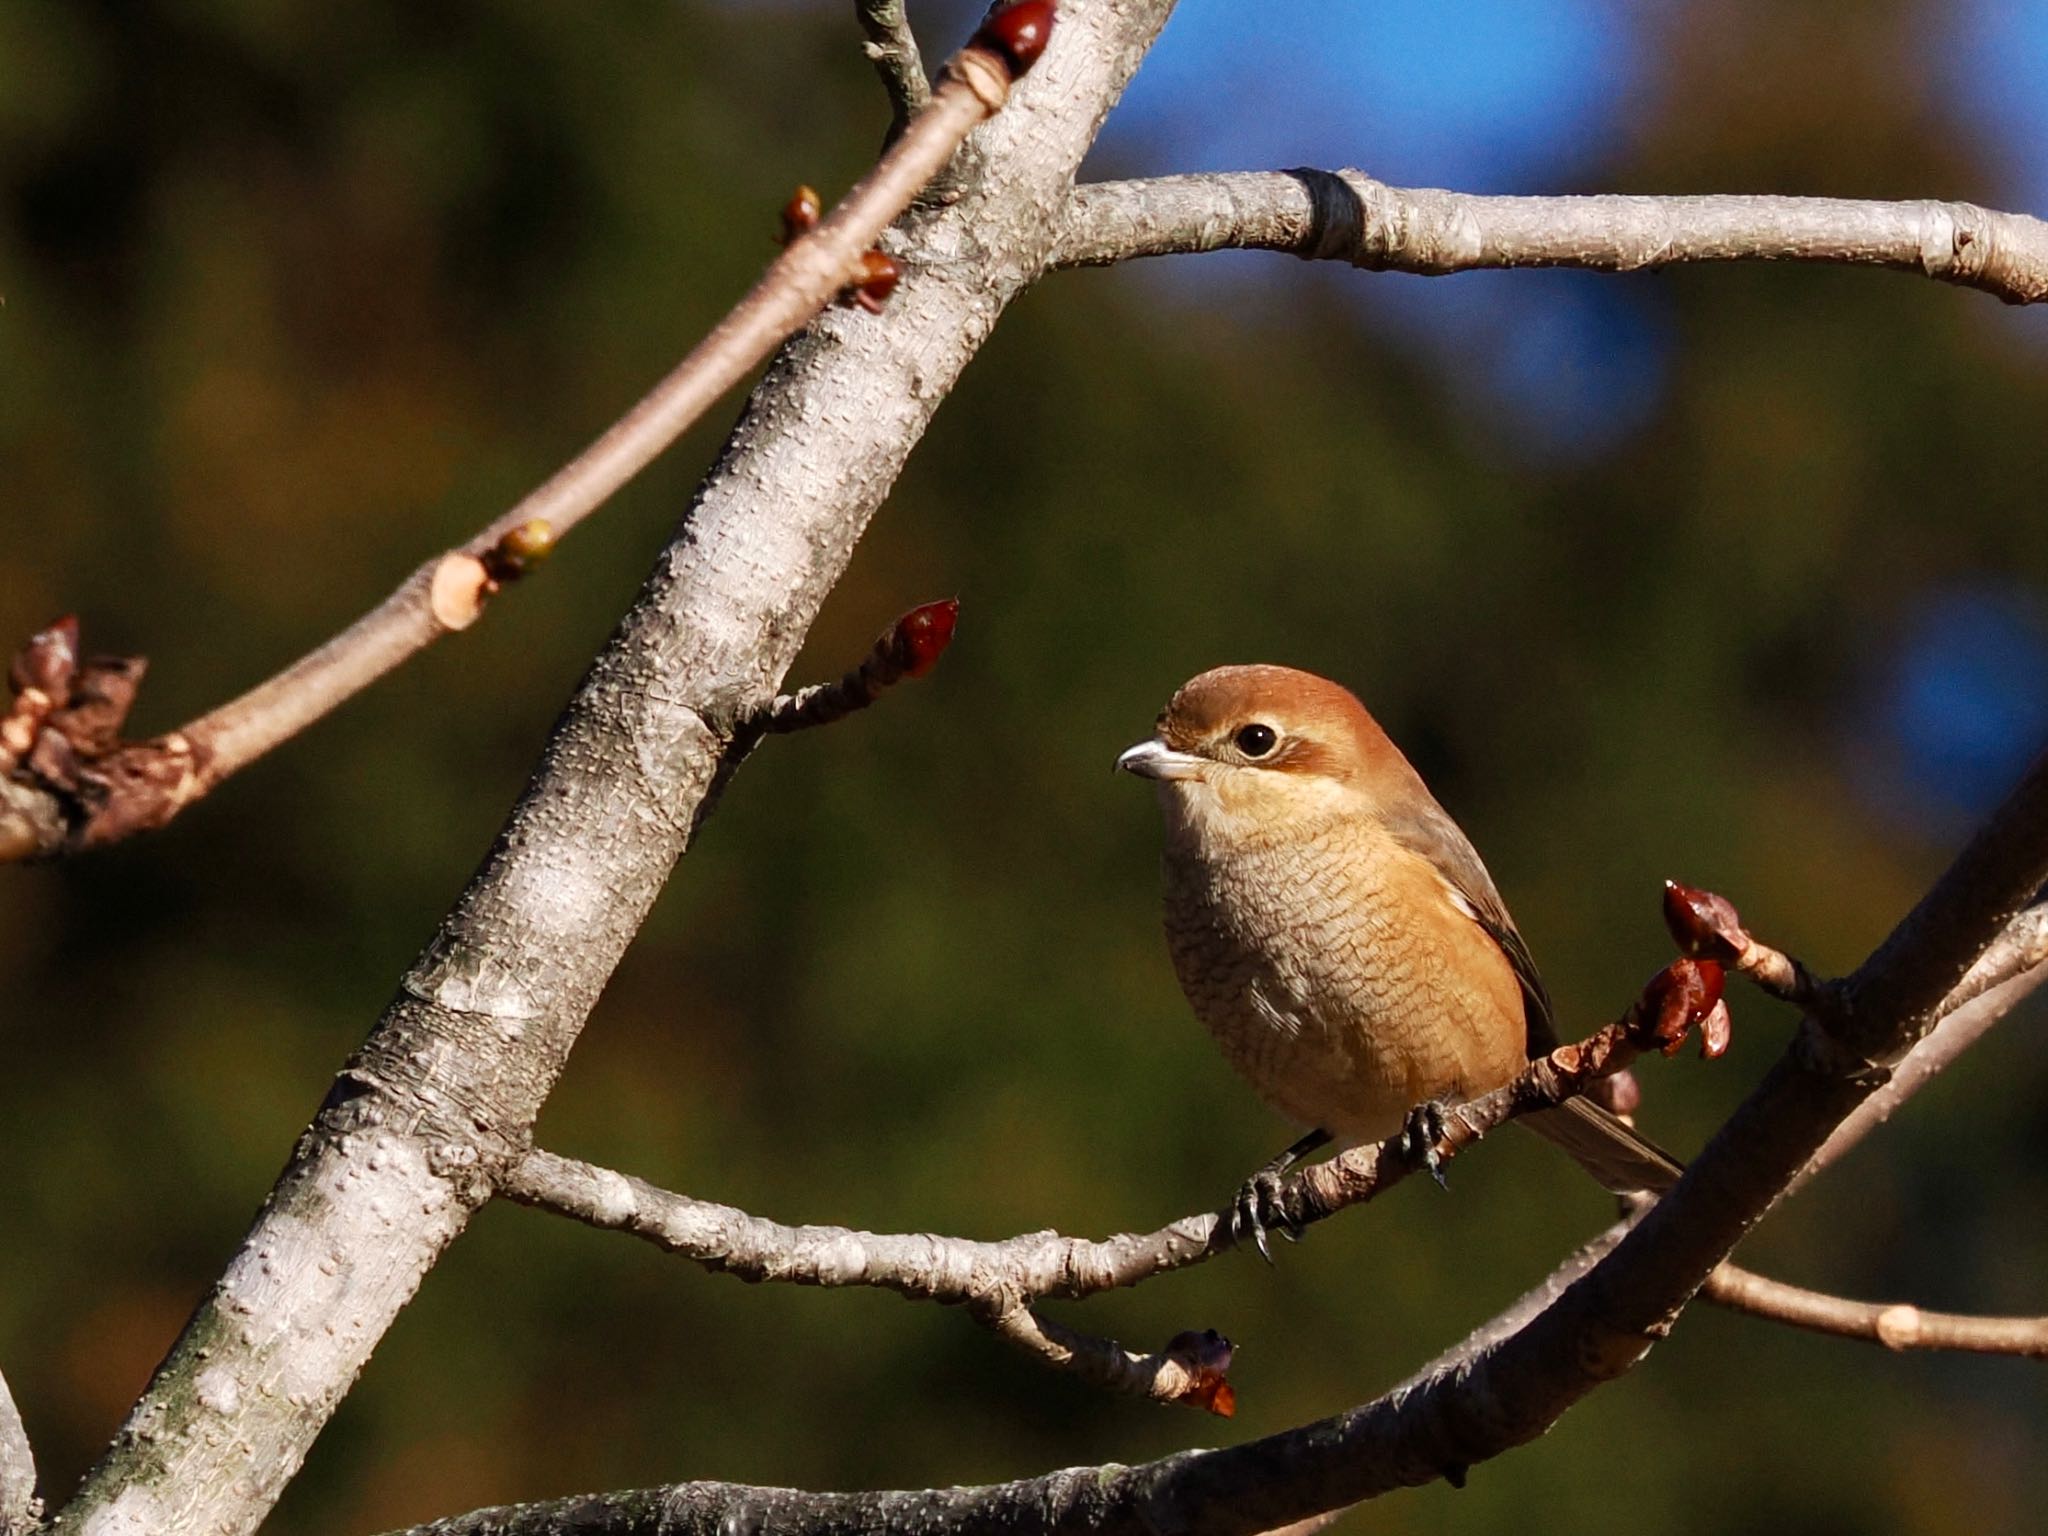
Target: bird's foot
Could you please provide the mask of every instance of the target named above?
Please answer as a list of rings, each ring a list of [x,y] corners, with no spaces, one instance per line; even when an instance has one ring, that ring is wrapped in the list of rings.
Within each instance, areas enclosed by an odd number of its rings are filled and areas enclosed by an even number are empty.
[[[1264,1259],[1271,1265],[1272,1258],[1265,1234],[1275,1228],[1290,1241],[1299,1241],[1303,1228],[1289,1215],[1280,1198],[1281,1178],[1297,1161],[1329,1144],[1332,1138],[1328,1130],[1312,1129],[1253,1174],[1238,1190],[1230,1206],[1227,1229],[1233,1243],[1241,1244],[1249,1236]]]
[[[1447,1188],[1442,1159],[1437,1149],[1447,1130],[1446,1107],[1442,1101],[1431,1099],[1415,1106],[1408,1112],[1399,1140],[1400,1150],[1409,1161],[1423,1167],[1441,1188]]]
[[[1248,1237],[1269,1265],[1273,1262],[1267,1236],[1269,1231],[1277,1231],[1291,1241],[1298,1241],[1301,1230],[1289,1217],[1280,1198],[1283,1168],[1269,1163],[1257,1171],[1240,1186],[1230,1206],[1229,1232],[1234,1243],[1242,1244]]]

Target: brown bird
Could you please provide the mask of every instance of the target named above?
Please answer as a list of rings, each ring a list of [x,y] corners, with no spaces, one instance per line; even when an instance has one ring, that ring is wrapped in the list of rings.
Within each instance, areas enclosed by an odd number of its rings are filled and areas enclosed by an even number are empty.
[[[1404,1133],[1432,1167],[1443,1107],[1495,1089],[1557,1043],[1552,1005],[1529,952],[1475,849],[1363,705],[1344,687],[1306,672],[1266,664],[1208,670],[1181,687],[1158,718],[1155,736],[1124,751],[1116,766],[1155,781],[1166,822],[1165,927],[1175,969],[1187,998],[1230,1062],[1267,1103],[1309,1132],[1250,1179],[1238,1196],[1236,1228],[1256,1238],[1261,1252],[1279,1174],[1300,1157],[1334,1140],[1344,1146]],[[1522,1120],[1567,1151],[1610,1190],[1664,1189],[1681,1170],[1674,1160],[1600,1106],[1580,1097]]]

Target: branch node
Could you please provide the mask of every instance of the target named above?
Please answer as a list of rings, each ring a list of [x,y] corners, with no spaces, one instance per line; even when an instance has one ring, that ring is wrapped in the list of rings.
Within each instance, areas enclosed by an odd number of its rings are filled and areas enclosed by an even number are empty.
[[[429,585],[429,607],[433,620],[443,631],[458,632],[469,627],[480,617],[486,600],[497,588],[482,558],[463,552],[445,555],[435,568]]]
[[[982,46],[970,45],[948,60],[944,72],[946,78],[957,81],[970,91],[988,114],[993,115],[1006,103],[1014,74],[999,55]]]

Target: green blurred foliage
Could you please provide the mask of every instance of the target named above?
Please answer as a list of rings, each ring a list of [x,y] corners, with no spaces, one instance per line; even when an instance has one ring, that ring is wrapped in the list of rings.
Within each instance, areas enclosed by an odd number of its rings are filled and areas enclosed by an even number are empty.
[[[838,729],[769,744],[742,774],[608,991],[541,1130],[547,1145],[781,1218],[979,1234],[1143,1228],[1214,1202],[1290,1135],[1240,1089],[1185,1015],[1157,936],[1154,809],[1106,767],[1183,676],[1222,660],[1286,659],[1356,685],[1483,847],[1570,1017],[1608,1016],[1664,958],[1656,881],[1672,873],[1730,892],[1757,927],[1828,969],[1854,963],[1939,867],[1946,851],[1871,818],[1849,793],[1842,702],[1916,590],[1978,574],[2048,580],[2036,514],[2048,376],[1989,299],[1886,275],[1747,269],[1616,280],[1662,284],[1681,332],[1670,398],[1648,432],[1599,463],[1531,468],[1436,374],[1375,336],[1331,276],[1275,257],[1260,302],[1214,303],[1127,272],[1063,275],[1021,301],[939,418],[816,629],[801,675],[834,675],[911,602],[961,593],[961,638],[938,674]],[[807,11],[517,3],[312,9],[219,0],[178,6],[22,3],[0,8],[0,628],[17,635],[75,609],[92,646],[153,656],[140,729],[167,729],[312,645],[547,473],[670,363],[757,271],[790,186],[844,187],[870,157],[887,118],[848,21]],[[424,656],[160,834],[59,866],[1,872],[0,1355],[59,1496],[94,1455],[232,1246],[314,1105],[487,843],[565,697],[717,445],[715,421],[671,453],[473,632]],[[1459,1164],[1449,1196],[1416,1184],[1261,1264],[1233,1259],[1062,1313],[1142,1348],[1205,1324],[1241,1342],[1235,1423],[1112,1399],[1040,1370],[957,1316],[875,1294],[740,1288],[619,1238],[491,1208],[432,1275],[317,1448],[275,1524],[341,1536],[492,1502],[703,1476],[822,1486],[958,1483],[1230,1441],[1333,1411],[1383,1388],[1508,1300],[1607,1215],[1602,1196],[1533,1143],[1508,1137]],[[1356,1530],[1525,1531],[1536,1509],[1581,1532],[2017,1532],[2048,1494],[2037,1367],[1883,1354],[1697,1310],[1635,1376],[1592,1397],[1539,1446],[1351,1518]],[[1917,14],[1891,6],[1857,24],[1753,4],[1681,13],[1615,186],[1936,195],[1975,185],[1935,107],[1904,87]],[[1791,1278],[1955,1308],[2041,1310],[2044,1092],[2015,1023],[1875,1145],[1759,1234],[1753,1256]],[[1649,1127],[1679,1148],[1705,1136],[1782,1044],[1784,1012],[1743,994],[1731,1059],[1651,1066]]]

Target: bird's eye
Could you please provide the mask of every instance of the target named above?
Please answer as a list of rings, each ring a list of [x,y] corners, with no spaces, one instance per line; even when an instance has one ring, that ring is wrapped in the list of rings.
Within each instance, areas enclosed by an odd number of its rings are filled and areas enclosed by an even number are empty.
[[[1261,757],[1272,751],[1277,742],[1277,734],[1272,727],[1263,723],[1255,722],[1241,727],[1233,738],[1236,746],[1246,757],[1255,758]]]

